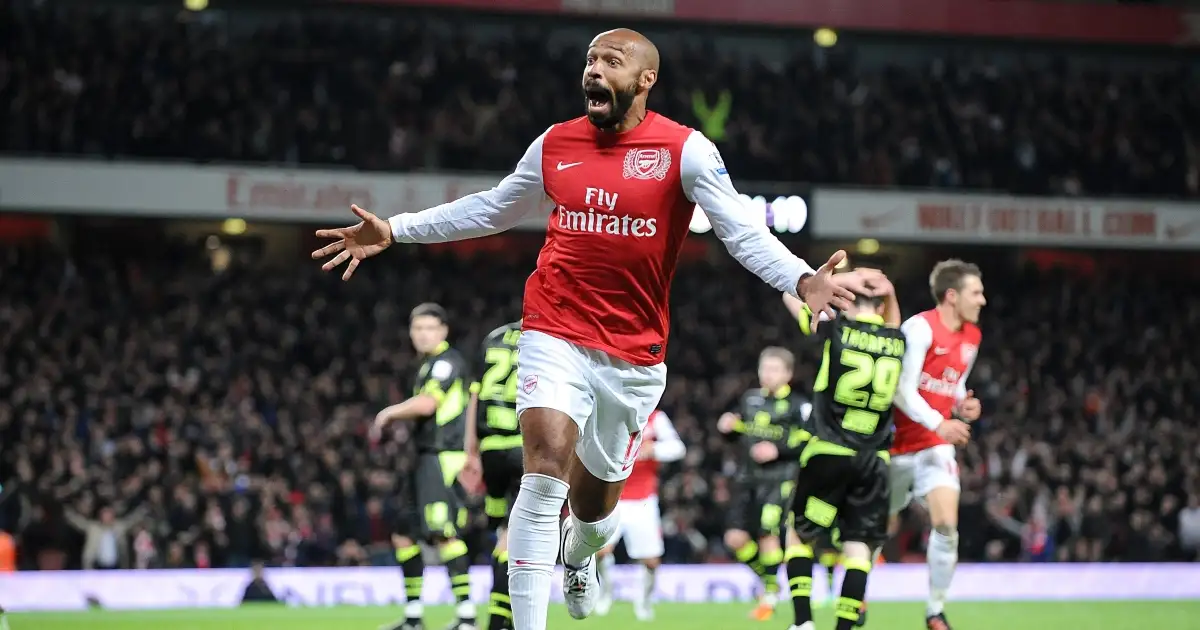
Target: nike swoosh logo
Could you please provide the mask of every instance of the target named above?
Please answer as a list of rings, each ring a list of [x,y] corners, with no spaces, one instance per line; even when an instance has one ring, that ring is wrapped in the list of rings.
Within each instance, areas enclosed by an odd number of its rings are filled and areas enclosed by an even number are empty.
[[[1188,237],[1200,227],[1200,221],[1190,221],[1179,225],[1173,226],[1168,225],[1165,229],[1165,235],[1168,240],[1177,240]]]
[[[937,355],[943,355],[948,353],[950,349],[944,348],[939,347],[934,349],[934,354]]]
[[[560,161],[557,165],[557,170],[561,171],[576,166],[580,165],[584,162],[579,162],[569,163],[565,164]]]

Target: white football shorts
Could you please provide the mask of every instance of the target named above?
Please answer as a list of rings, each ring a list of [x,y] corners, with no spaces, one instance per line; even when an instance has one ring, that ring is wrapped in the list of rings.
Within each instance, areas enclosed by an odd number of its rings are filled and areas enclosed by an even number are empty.
[[[915,498],[922,501],[934,488],[945,487],[960,490],[959,468],[957,463],[955,446],[948,444],[942,444],[916,452],[891,456],[890,471],[891,513],[896,514],[902,510]]]
[[[661,558],[665,552],[658,496],[651,496],[643,499],[619,501],[618,506],[620,517],[618,530],[608,544],[613,545],[623,539],[629,559],[642,560]]]
[[[558,410],[572,418],[580,430],[575,451],[588,471],[601,480],[612,482],[624,480],[630,475],[641,445],[642,434],[665,389],[667,369],[665,365],[641,366],[631,364],[600,351],[582,347],[538,331],[523,332],[518,344],[518,376],[517,411],[520,415],[525,409],[542,407]]]

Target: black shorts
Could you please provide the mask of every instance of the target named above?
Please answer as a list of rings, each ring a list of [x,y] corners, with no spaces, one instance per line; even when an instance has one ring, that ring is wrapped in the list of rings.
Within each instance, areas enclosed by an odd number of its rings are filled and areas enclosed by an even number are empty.
[[[521,448],[486,451],[481,453],[482,475],[485,488],[484,510],[489,520],[489,525],[494,529],[507,525],[509,511],[519,489],[523,473],[523,452]]]
[[[873,547],[886,541],[889,506],[889,472],[886,457],[874,451],[842,454],[821,453],[802,458],[802,465],[797,477],[792,504],[791,524],[801,539],[810,543],[827,541],[834,527],[839,529],[840,541],[863,542]]]
[[[767,536],[779,536],[787,513],[789,500],[794,484],[795,466],[788,465],[770,475],[760,477],[748,476],[735,485],[730,505],[730,515],[729,528],[747,532],[755,539]]]
[[[465,525],[466,515],[464,504],[465,494],[456,478],[466,462],[465,452],[444,452],[439,454],[423,453],[419,455],[416,468],[410,479],[413,509],[401,517],[395,532],[404,536],[432,540],[456,537],[459,529]]]

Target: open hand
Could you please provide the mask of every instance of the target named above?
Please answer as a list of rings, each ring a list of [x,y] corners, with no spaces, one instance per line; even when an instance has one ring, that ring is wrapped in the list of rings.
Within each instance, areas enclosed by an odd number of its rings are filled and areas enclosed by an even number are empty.
[[[811,310],[810,330],[816,330],[823,313],[826,319],[833,319],[836,310],[847,309],[855,300],[855,292],[859,291],[868,294],[874,294],[866,290],[866,281],[858,274],[842,274],[847,277],[834,280],[834,272],[837,266],[845,260],[847,253],[843,250],[839,250],[830,257],[828,261],[820,266],[813,275],[802,278],[797,287],[797,292]]]
[[[312,259],[318,259],[337,253],[335,257],[322,265],[322,271],[330,271],[348,260],[350,261],[342,276],[342,280],[349,280],[362,260],[377,255],[389,247],[393,242],[391,227],[387,221],[356,205],[351,205],[351,211],[362,221],[355,225],[343,228],[316,230],[316,236],[320,238],[337,239],[332,243],[311,253]]]

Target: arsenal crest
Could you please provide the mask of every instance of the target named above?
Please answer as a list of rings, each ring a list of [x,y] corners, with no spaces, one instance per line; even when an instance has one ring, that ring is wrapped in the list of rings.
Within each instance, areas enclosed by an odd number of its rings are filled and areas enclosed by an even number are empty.
[[[975,344],[961,344],[961,358],[963,362],[969,365],[973,362],[977,354],[978,348]]]
[[[641,179],[645,180],[654,179],[660,181],[664,180],[670,169],[672,161],[670,151],[664,147],[659,149],[631,149],[627,154],[624,161],[623,173],[624,179]]]

